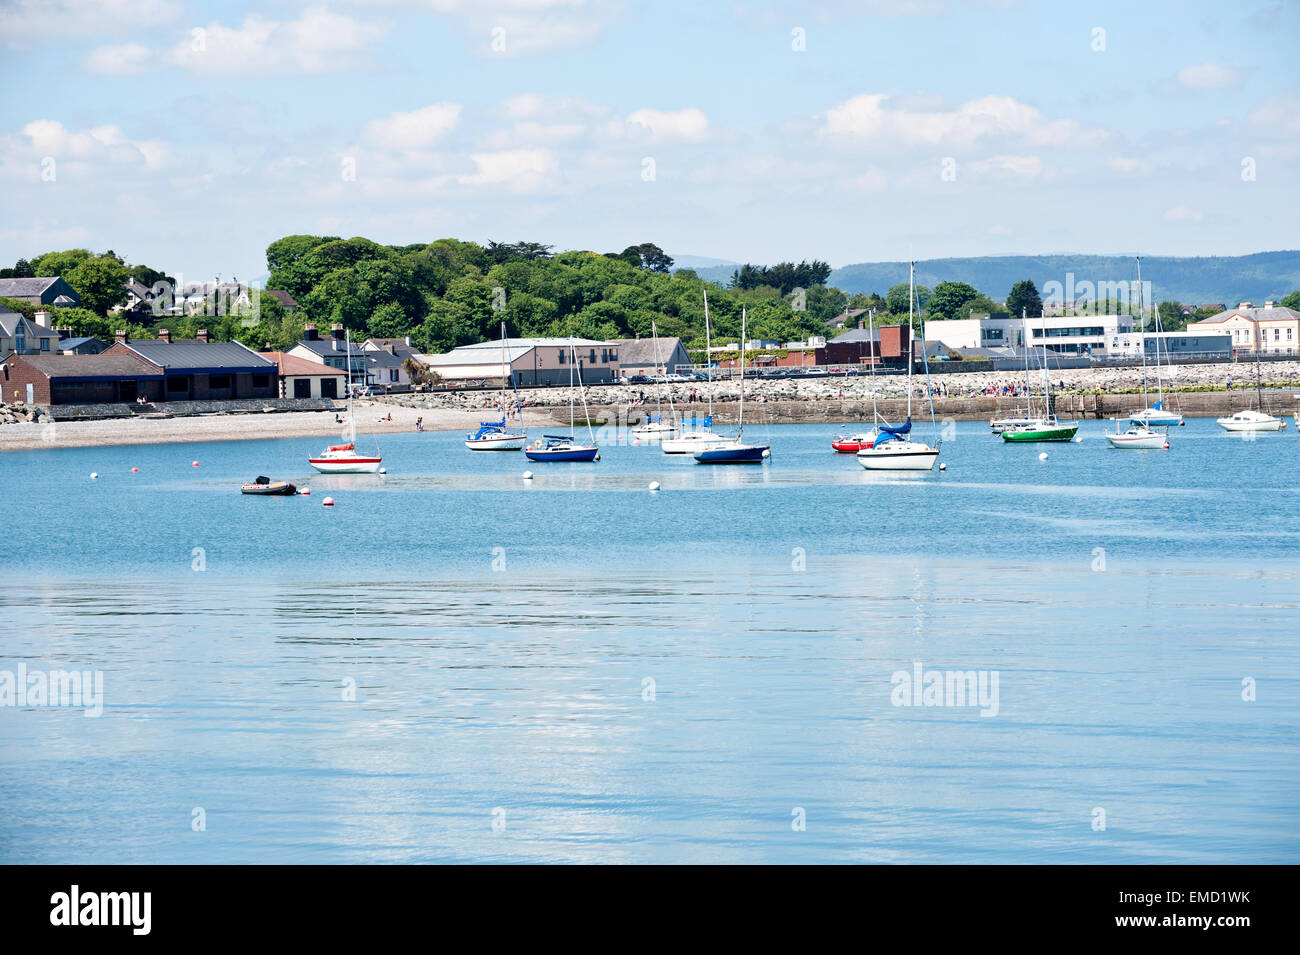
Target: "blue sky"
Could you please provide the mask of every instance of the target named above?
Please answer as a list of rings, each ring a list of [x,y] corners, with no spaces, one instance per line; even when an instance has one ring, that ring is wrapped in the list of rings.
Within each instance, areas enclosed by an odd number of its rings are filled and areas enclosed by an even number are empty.
[[[282,235],[310,231],[409,244],[441,237],[536,241],[603,252],[650,240],[672,252],[758,262],[818,257],[836,264],[907,257],[1068,252],[1224,255],[1296,247],[1296,210],[1300,208],[1300,4],[1191,2],[1160,4],[926,0],[782,3],[644,3],[610,0],[371,0],[249,3],[170,0],[0,0],[4,95],[0,107],[0,262],[73,245],[105,250],[191,278],[262,275],[265,245]]]

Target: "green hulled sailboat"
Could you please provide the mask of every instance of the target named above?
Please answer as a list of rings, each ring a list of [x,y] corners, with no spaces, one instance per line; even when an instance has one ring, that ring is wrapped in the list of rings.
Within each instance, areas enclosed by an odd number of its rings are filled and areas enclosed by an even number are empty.
[[[1010,426],[1000,433],[1004,441],[1010,443],[1069,442],[1073,440],[1078,429],[1078,422],[1060,422],[1054,412],[1050,381],[1048,374],[1048,348],[1044,340],[1042,364],[1044,377],[1044,416]],[[1025,346],[1028,350],[1027,317],[1022,313],[1022,323],[1026,323]]]

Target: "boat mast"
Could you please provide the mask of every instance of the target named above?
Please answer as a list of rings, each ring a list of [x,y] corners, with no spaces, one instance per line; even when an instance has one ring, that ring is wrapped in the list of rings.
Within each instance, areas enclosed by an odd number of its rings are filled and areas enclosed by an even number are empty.
[[[505,322],[502,321],[503,358],[509,370],[509,377],[516,404],[516,412],[520,422],[520,428],[526,434],[523,418],[521,401],[519,397],[517,383],[513,371],[513,363],[509,356],[507,331]],[[503,380],[503,402],[504,400],[504,378]],[[505,415],[503,405],[503,420]]]
[[[746,320],[746,309],[742,304],[742,329],[740,355],[740,396],[737,441],[739,442],[743,436],[744,383]]]
[[[652,340],[654,352],[654,365],[657,377],[659,365],[658,362],[660,355],[657,336],[657,327],[655,322],[652,318]],[[659,382],[656,388],[656,399],[657,413],[660,423],[662,422],[662,397],[664,382]],[[667,373],[665,364],[665,378]]]
[[[909,261],[909,308],[908,323],[909,331],[907,377],[907,416],[910,420],[912,408],[912,381],[913,347],[912,337],[913,329],[914,264],[914,260]]]
[[[712,412],[712,390],[711,367],[711,345],[710,322],[707,298],[707,289],[703,290],[706,330],[706,366],[707,388],[708,414],[711,420]]]
[[[574,366],[576,363],[576,347],[574,339],[571,336],[570,341],[571,350],[570,373],[569,404],[570,404],[570,440],[572,443],[574,436],[574,405],[573,394]]]
[[[1050,424],[1054,415],[1052,403],[1050,380],[1048,373],[1048,350],[1045,315],[1039,315],[1043,334],[1043,355],[1042,359],[1045,390],[1045,420]]]
[[[870,370],[873,406],[873,428],[875,428],[879,419],[877,408],[877,393],[875,383],[876,346],[874,328],[874,309],[870,309],[868,318],[869,330],[869,344],[871,351],[871,359]]]
[[[594,434],[592,428],[590,415],[585,400],[585,390],[582,383],[580,366],[579,365],[577,370],[578,380],[578,386],[588,430],[590,443],[595,444]],[[571,420],[571,440],[573,426]],[[575,365],[576,363],[576,354],[575,356]]]
[[[350,330],[345,331],[348,395],[349,431],[349,442],[355,446],[356,435],[353,399],[351,354],[350,349]]]
[[[1138,314],[1142,321],[1143,334],[1142,339],[1142,377],[1143,399],[1144,406],[1149,407],[1147,392],[1146,363],[1145,358],[1146,352],[1145,343],[1147,327],[1143,310],[1143,300],[1141,280],[1141,257],[1137,255],[1138,307]],[[1148,414],[1146,423],[1148,427],[1150,423]],[[1159,346],[1159,340],[1157,336],[1157,349]]]
[[[1026,419],[1032,419],[1032,390],[1029,384],[1029,379],[1031,374],[1030,365],[1030,347],[1029,342],[1030,338],[1027,323],[1027,307],[1022,307],[1022,343],[1025,351]]]

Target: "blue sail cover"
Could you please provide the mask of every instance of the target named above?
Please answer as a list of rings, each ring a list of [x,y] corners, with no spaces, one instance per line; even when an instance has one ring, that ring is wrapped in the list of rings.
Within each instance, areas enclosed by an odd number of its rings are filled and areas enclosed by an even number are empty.
[[[489,434],[501,432],[505,430],[506,421],[503,415],[502,420],[495,422],[481,422],[479,431],[474,434],[467,435],[468,440],[477,440]]]
[[[1163,410],[1163,401],[1157,401],[1153,406],[1153,410]]]
[[[904,436],[910,433],[912,426],[912,420],[909,416],[904,424],[899,426],[881,425],[879,429],[880,436],[876,439],[875,444],[878,445],[885,441],[893,439],[900,439]]]

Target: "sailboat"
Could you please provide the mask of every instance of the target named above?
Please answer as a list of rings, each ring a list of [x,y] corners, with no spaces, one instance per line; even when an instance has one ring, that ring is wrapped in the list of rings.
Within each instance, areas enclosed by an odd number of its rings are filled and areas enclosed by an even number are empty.
[[[1218,424],[1229,432],[1275,432],[1286,428],[1285,422],[1280,418],[1271,415],[1263,410],[1262,387],[1258,343],[1256,347],[1257,395],[1257,409],[1242,410],[1232,415],[1216,419]]]
[[[1022,308],[1022,342],[1025,352],[1026,409],[1023,415],[1012,416],[990,420],[990,427],[993,435],[999,435],[1008,430],[1024,427],[1034,424],[1037,420],[1032,414],[1031,395],[1028,385],[1030,377],[1030,366],[1029,359],[1030,353],[1027,320],[1027,310]]]
[[[1166,450],[1170,447],[1166,432],[1157,432],[1150,426],[1150,411],[1161,412],[1159,401],[1154,408],[1148,407],[1146,411],[1130,417],[1130,427],[1124,431],[1119,431],[1120,421],[1116,419],[1116,433],[1106,433],[1107,439],[1113,448],[1142,450],[1161,449]],[[1144,340],[1142,348],[1142,373],[1143,405],[1147,403],[1146,350]],[[1138,289],[1142,289],[1139,256],[1137,265],[1138,273]],[[1138,314],[1142,314],[1141,290],[1139,291]],[[1145,414],[1146,418],[1138,417]]]
[[[706,289],[703,293],[704,310],[706,330],[706,342],[705,359],[706,365],[708,413],[701,426],[693,421],[692,427],[678,436],[662,439],[660,443],[661,449],[665,454],[691,454],[710,443],[716,443],[720,437],[712,432],[712,381],[711,336],[710,319]]]
[[[1161,332],[1162,332],[1160,316],[1153,297],[1151,304],[1155,320],[1156,336],[1156,350],[1155,365],[1158,393],[1158,400],[1152,405],[1131,415],[1129,419],[1133,423],[1148,426],[1184,426],[1183,416],[1164,407],[1163,385],[1160,368]],[[1141,287],[1140,256],[1137,261],[1139,290]],[[1144,334],[1142,344],[1144,367],[1146,350]]]
[[[1073,439],[1079,427],[1077,423],[1069,422],[1060,422],[1053,410],[1050,380],[1048,373],[1048,347],[1046,343],[1046,327],[1045,315],[1043,319],[1044,339],[1042,362],[1044,382],[1044,415],[1027,423],[1008,427],[1000,433],[1006,443],[1068,442]]]
[[[355,450],[356,436],[352,381],[352,371],[350,345],[350,333],[347,334],[347,363],[348,375],[347,382],[348,404],[348,441],[343,444],[329,446],[315,458],[309,458],[309,464],[317,471],[323,473],[376,473],[379,468],[383,458],[377,453],[370,457]]]
[[[911,438],[912,422],[912,371],[914,350],[912,346],[913,306],[915,295],[914,261],[911,261],[909,273],[909,319],[907,383],[907,417],[903,425],[895,426],[880,423],[877,437],[870,448],[864,448],[857,453],[857,460],[866,470],[931,470],[938,458],[940,451],[938,439],[933,447],[925,443]],[[929,386],[928,358],[926,354],[924,329],[922,325],[922,356],[925,363],[927,389],[930,405],[932,431],[935,427],[933,393]],[[874,376],[873,372],[873,402],[874,398]]]
[[[577,370],[577,382],[589,434],[590,444],[577,443],[574,434],[574,408],[573,391],[574,371],[577,364],[575,340],[570,339],[570,386],[569,393],[570,415],[570,430],[568,436],[546,435],[534,441],[532,447],[525,447],[525,454],[531,461],[591,462],[599,459],[599,450],[594,439],[582,384],[580,366]]]
[[[648,417],[647,421],[632,431],[632,436],[641,441],[659,441],[665,438],[671,438],[677,435],[679,429],[670,422],[665,424],[662,420],[662,395],[665,384],[661,382],[656,389],[657,413]],[[659,366],[660,353],[658,344],[656,323],[652,320],[652,328],[653,344],[656,373]]]
[[[737,434],[735,438],[718,440],[707,444],[693,455],[698,463],[717,464],[744,464],[761,463],[770,456],[770,447],[766,445],[758,445],[746,444],[743,439],[744,381],[746,330],[746,310],[742,305],[742,323],[740,348],[740,396]]]
[[[878,415],[876,409],[876,393],[874,384],[875,366],[878,350],[875,343],[874,322],[874,310],[868,312],[869,340],[872,349],[870,371],[872,378],[873,428],[869,431],[861,431],[837,434],[831,441],[832,451],[844,454],[855,454],[859,451],[873,447],[880,434],[874,425]]]
[[[521,450],[527,442],[527,433],[521,426],[519,431],[511,431],[507,425],[506,409],[507,405],[505,388],[506,376],[503,372],[500,405],[503,413],[499,421],[481,421],[478,432],[466,435],[465,444],[467,449],[476,451]],[[510,357],[505,323],[501,322],[503,371],[509,368],[509,380],[514,391],[514,401],[516,413],[522,422],[522,410],[520,406],[513,370],[513,363]]]

